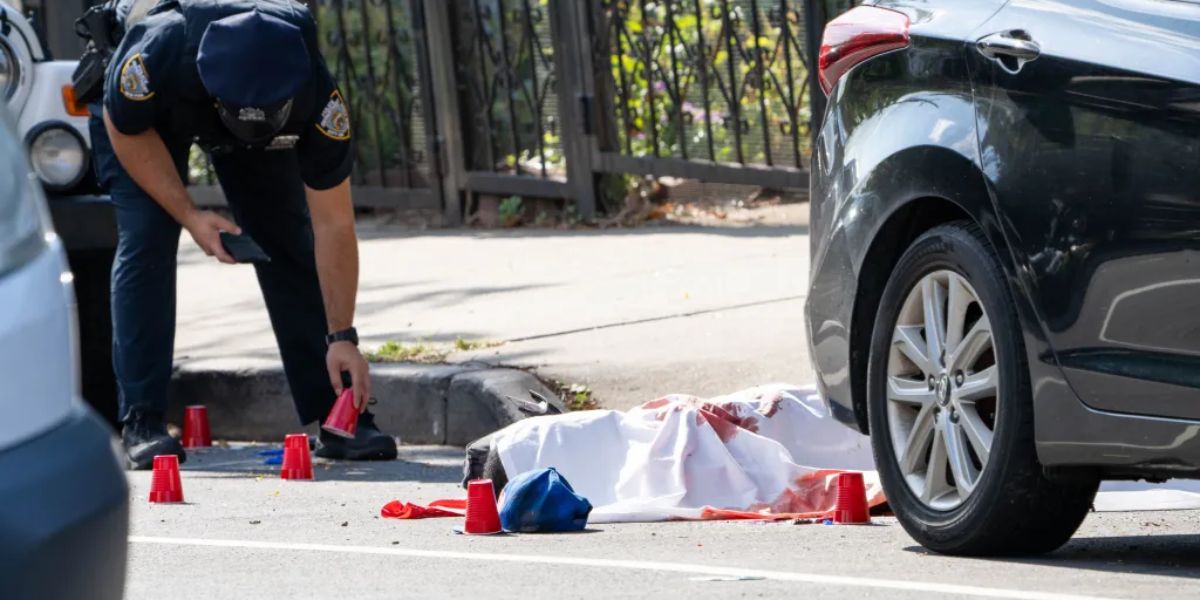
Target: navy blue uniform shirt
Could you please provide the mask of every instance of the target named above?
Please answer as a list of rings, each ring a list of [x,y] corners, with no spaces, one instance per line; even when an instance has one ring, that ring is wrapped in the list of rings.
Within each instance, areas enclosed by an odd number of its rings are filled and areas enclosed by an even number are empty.
[[[115,129],[127,135],[135,135],[153,128],[167,140],[193,139],[208,152],[233,152],[247,147],[221,125],[213,99],[202,83],[197,66],[197,45],[207,21],[173,6],[174,2],[166,2],[127,32],[111,62],[107,76],[104,103]],[[313,65],[310,78],[295,98],[291,115],[287,123],[272,142],[270,148],[282,151],[294,147],[298,153],[303,181],[308,187],[320,190],[332,188],[348,178],[353,168],[353,139],[349,111],[344,99],[318,50],[315,25],[306,9],[289,7],[283,15],[303,29]],[[215,17],[225,16],[241,2],[229,2],[220,5]]]

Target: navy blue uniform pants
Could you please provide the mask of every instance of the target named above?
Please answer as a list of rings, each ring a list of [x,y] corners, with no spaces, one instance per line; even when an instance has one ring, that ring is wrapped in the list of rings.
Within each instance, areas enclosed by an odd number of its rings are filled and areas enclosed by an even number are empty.
[[[326,319],[315,262],[312,228],[296,151],[240,151],[212,156],[213,165],[236,223],[272,257],[271,263],[255,266],[294,401],[302,425],[325,417],[336,399],[325,368]],[[136,410],[157,419],[165,415],[172,371],[176,314],[176,259],[182,227],[134,182],[116,158],[101,119],[92,116],[91,131],[98,179],[111,195],[115,207],[119,238],[112,274],[113,362],[118,387],[121,421],[127,421]],[[163,138],[185,182],[190,141]]]

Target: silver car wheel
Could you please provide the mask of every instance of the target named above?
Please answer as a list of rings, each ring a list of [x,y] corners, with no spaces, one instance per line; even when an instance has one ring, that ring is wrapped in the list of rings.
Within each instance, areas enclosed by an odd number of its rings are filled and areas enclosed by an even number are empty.
[[[886,398],[891,441],[899,468],[912,492],[925,506],[942,511],[953,510],[967,499],[978,484],[990,459],[1000,395],[999,371],[994,350],[990,320],[977,292],[963,276],[949,270],[940,270],[925,276],[909,291],[894,328],[888,361]]]

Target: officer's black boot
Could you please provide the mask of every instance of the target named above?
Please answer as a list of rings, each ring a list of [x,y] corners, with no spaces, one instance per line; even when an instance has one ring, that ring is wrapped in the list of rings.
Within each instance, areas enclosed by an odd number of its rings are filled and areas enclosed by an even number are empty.
[[[373,414],[368,411],[360,415],[357,426],[356,435],[352,440],[321,431],[319,438],[320,445],[315,454],[319,457],[333,459],[358,460],[395,460],[398,454],[395,438],[380,431],[375,424]]]
[[[161,418],[135,410],[126,422],[122,432],[122,441],[127,457],[127,468],[133,470],[146,470],[152,467],[154,457],[158,455],[173,454],[177,455],[181,464],[186,461],[186,453],[179,441],[169,435]]]

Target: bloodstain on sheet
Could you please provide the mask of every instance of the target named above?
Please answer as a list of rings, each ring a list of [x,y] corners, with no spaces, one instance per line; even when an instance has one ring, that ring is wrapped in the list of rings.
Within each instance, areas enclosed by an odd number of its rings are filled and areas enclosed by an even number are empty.
[[[713,403],[697,397],[677,395],[660,398],[643,404],[638,408],[648,411],[657,411],[654,415],[655,420],[662,421],[671,413],[693,409],[697,411],[696,420],[697,425],[706,423],[715,431],[722,442],[729,442],[741,428],[756,434],[758,430],[758,418],[762,416],[771,417],[778,409],[779,400],[764,404],[768,412],[751,412],[747,415],[741,415],[744,403]]]
[[[705,506],[700,517],[707,520],[765,520],[772,521],[802,519],[822,519],[831,517],[836,506],[837,486],[837,476],[846,471],[834,470],[819,470],[800,477],[773,502],[768,505],[754,506],[747,510],[725,509]],[[877,484],[868,489],[868,505],[872,508],[884,504],[886,500]]]

